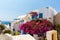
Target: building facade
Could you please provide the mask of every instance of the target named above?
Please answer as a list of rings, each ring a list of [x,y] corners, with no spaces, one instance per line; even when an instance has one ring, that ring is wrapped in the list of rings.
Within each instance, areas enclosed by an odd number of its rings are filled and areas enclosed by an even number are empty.
[[[12,27],[14,27],[12,29],[15,28],[16,31],[18,31],[19,29],[18,29],[21,24],[28,22],[28,21],[35,20],[36,18],[39,18],[40,19],[40,18],[46,19],[50,21],[53,23],[53,18],[57,13],[55,9],[51,7],[40,8],[40,9],[34,10],[28,13],[28,14],[22,16],[17,17],[17,20],[15,21],[15,23],[12,23],[13,26]],[[36,14],[37,13],[38,16],[33,15],[29,13],[33,12],[34,13]],[[16,25],[16,22],[18,23],[18,25]],[[18,27],[16,28],[16,27]],[[20,24],[20,25],[19,25]]]

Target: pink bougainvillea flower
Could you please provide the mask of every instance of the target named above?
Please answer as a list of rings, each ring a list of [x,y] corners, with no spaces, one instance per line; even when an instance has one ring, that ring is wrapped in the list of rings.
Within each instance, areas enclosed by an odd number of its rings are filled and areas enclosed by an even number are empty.
[[[21,25],[20,28],[20,30],[22,30],[26,33],[33,34],[46,33],[48,31],[53,29],[54,25],[55,24],[53,24],[49,21],[45,19],[41,19],[43,20],[33,20],[29,22],[25,22],[27,23]]]
[[[30,14],[35,15],[33,16],[38,16],[37,12],[30,12]]]

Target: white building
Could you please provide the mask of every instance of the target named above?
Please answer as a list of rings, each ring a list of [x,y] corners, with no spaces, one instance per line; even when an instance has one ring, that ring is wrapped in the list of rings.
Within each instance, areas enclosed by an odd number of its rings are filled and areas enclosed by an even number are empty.
[[[33,11],[31,11],[31,12],[37,12],[38,16],[37,16],[38,18],[43,18],[43,19],[46,19],[52,22],[53,23],[53,16],[57,14],[56,10],[53,8],[52,7],[40,8],[41,9],[33,10]],[[19,16],[19,17],[17,17],[19,19],[15,21],[18,22],[18,24],[21,24],[27,22],[27,21],[31,21],[32,19],[34,19],[34,16],[30,14],[29,14],[30,12],[27,15]],[[18,29],[19,27],[18,25],[16,26],[14,25],[16,29],[16,30],[20,30]],[[18,28],[16,28],[18,26]],[[14,23],[15,24],[15,23]]]
[[[57,14],[56,10],[54,8],[50,7],[45,7],[47,8],[42,8],[35,10],[33,10],[33,12],[37,12],[38,14],[38,18],[41,18],[46,19],[52,22],[53,22],[53,16]]]

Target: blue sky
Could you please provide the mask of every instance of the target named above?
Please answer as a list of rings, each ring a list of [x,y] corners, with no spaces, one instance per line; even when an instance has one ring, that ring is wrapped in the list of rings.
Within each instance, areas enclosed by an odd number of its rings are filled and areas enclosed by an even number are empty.
[[[59,13],[60,9],[60,0],[0,0],[0,20],[12,20],[17,17],[21,15],[28,14],[26,13],[32,10],[38,9],[44,7],[50,6],[55,8]]]

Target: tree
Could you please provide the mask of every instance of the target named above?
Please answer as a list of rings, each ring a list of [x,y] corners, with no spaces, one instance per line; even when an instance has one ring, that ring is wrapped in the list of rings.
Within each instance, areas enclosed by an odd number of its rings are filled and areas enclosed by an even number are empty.
[[[3,33],[4,35],[6,33],[11,34],[11,30],[4,30]]]
[[[2,32],[5,28],[6,27],[2,24],[0,24],[0,35]]]

